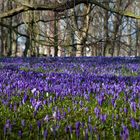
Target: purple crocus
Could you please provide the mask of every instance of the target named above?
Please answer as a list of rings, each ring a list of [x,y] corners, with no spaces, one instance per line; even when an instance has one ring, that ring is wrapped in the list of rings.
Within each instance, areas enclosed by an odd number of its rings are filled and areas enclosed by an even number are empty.
[[[35,111],[39,111],[38,110],[42,105],[41,101],[37,101],[35,107]]]
[[[124,111],[127,115],[128,111],[128,110],[125,106]]]
[[[68,112],[69,114],[71,110],[69,106],[68,108]]]
[[[79,103],[81,108],[83,107],[83,101],[82,103],[81,99]]]
[[[94,112],[95,113],[97,118],[98,118],[100,113],[100,109],[97,107],[95,107]]]
[[[115,99],[111,99],[113,100],[111,101],[114,108],[116,108],[116,100]]]
[[[106,121],[107,117],[107,115],[106,114],[102,114],[101,113],[100,118],[103,123]]]
[[[63,116],[65,119],[66,115],[66,112],[63,112]],[[61,116],[60,117],[61,119]]]
[[[76,135],[78,139],[80,136],[80,129],[76,129]]]
[[[46,105],[47,103],[47,101],[45,100],[43,100],[43,105]]]
[[[136,112],[136,103],[135,102],[131,102],[130,105],[131,110],[135,112]]]
[[[26,101],[28,97],[28,96],[25,94],[22,100],[22,102],[24,105]]]
[[[136,122],[134,118],[132,118],[130,119],[131,125],[134,129],[136,126]]]
[[[104,100],[102,96],[98,96],[96,97],[99,105],[102,106],[102,104]]]
[[[91,134],[93,132],[93,128],[91,124],[88,124],[88,127]]]
[[[57,116],[57,112],[55,112],[57,111],[53,112],[53,116],[56,120]]]
[[[48,133],[46,129],[44,129],[43,136],[44,136],[44,140],[48,139],[47,138]]]
[[[57,110],[57,115],[56,113],[57,119],[58,120],[62,119],[61,118],[61,114],[59,110]]]
[[[4,127],[4,135],[6,135],[8,131],[11,132],[12,128],[9,118],[6,122],[6,123]]]
[[[12,104],[10,104],[10,109],[12,109]]]
[[[38,89],[34,88],[30,91],[33,93]]]
[[[25,119],[21,120],[21,123],[24,128],[25,124],[25,120],[23,120]]]
[[[129,131],[127,127],[123,125],[122,127],[123,129],[121,132],[121,138],[124,140],[128,140],[129,136]]]
[[[52,126],[51,131],[52,131],[54,136],[56,136],[56,127],[54,126]]]
[[[70,134],[72,134],[72,126],[70,125],[68,126]]]
[[[65,128],[65,132],[68,133],[69,131],[69,127],[67,125]]]
[[[19,130],[18,133],[19,137],[22,138],[22,130]]]
[[[86,129],[85,132],[85,140],[88,140],[88,129]]]
[[[47,114],[44,119],[44,121],[48,122],[49,120],[49,116]]]
[[[41,121],[39,119],[37,122],[38,129],[40,130],[41,128]]]
[[[14,105],[14,111],[18,110],[17,109],[17,105],[15,103]]]
[[[88,121],[90,124],[91,120],[91,116],[88,116]]]
[[[79,129],[81,124],[79,123],[81,122],[76,122],[75,125],[76,129]]]
[[[81,123],[80,122],[76,122],[75,125],[76,131],[76,135],[78,139],[80,135],[80,127]]]
[[[84,96],[85,100],[90,101],[90,96],[88,94],[84,94]]]
[[[87,113],[89,109],[87,108],[89,107],[85,107],[84,109],[86,114]]]
[[[32,131],[33,127],[31,123],[30,126],[30,131]]]

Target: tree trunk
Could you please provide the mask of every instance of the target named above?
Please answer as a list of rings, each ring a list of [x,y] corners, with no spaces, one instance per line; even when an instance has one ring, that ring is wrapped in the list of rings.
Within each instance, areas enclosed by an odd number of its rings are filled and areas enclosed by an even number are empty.
[[[103,51],[103,56],[106,56],[106,52],[108,45],[109,35],[108,24],[109,20],[108,22],[109,18],[109,13],[106,9],[105,11],[104,22],[104,27],[105,37],[105,41]],[[107,0],[106,5],[105,3],[106,7],[110,8],[109,7],[109,1]]]
[[[76,56],[76,51],[75,38],[74,32],[71,30],[71,39],[72,47],[71,52],[71,56]]]
[[[5,56],[4,51],[5,46],[4,41],[5,40],[4,36],[5,36],[4,28],[5,27],[1,26],[1,42],[0,46],[1,44],[0,57],[1,57]],[[4,9],[4,0],[2,2],[2,4],[1,7],[2,5],[1,10],[3,13]],[[3,23],[3,20],[2,17],[0,21]]]
[[[115,50],[117,46],[117,42],[116,38],[119,30],[119,28],[122,22],[122,17],[124,16],[118,15],[116,14],[114,18],[114,22],[113,25],[114,23],[113,28],[113,32],[114,32],[112,36],[112,41],[111,45],[112,43],[111,52],[111,56],[114,56]],[[121,0],[117,0],[116,3],[116,9],[119,11],[121,9],[122,5],[122,1]]]
[[[138,19],[136,22],[136,27],[137,25],[136,29],[137,27],[136,40],[136,49],[135,54],[136,56],[140,56],[140,21]]]
[[[83,46],[80,44],[82,44],[82,40],[77,40],[77,46],[76,55],[77,57],[82,56],[82,51],[83,47],[82,49]]]
[[[30,40],[31,39],[27,38],[26,37],[25,48],[23,53],[24,57],[27,57],[30,47]]]
[[[55,11],[54,16],[55,20],[54,21],[54,56],[58,56],[58,20],[56,20],[57,18],[57,13]]]
[[[86,43],[87,37],[88,32],[89,28],[90,19],[89,12],[91,8],[91,5],[89,4],[85,4],[84,7],[83,13],[86,15],[83,17],[83,21],[80,31],[78,29],[80,28],[78,28],[76,32],[75,30],[75,33],[77,37],[76,36],[77,42],[76,40],[77,45],[76,56],[78,57],[83,55],[84,47],[85,47],[84,44]],[[75,21],[75,25],[76,23],[77,25],[74,26],[77,27],[78,27],[78,23],[76,22],[78,21]],[[75,16],[75,20],[78,20],[77,19]]]
[[[8,51],[7,55],[9,58],[12,54],[12,39],[13,41],[12,36],[12,31],[13,30],[9,29],[8,33],[7,37],[8,35],[7,40],[7,47]],[[9,23],[11,24],[11,22]],[[11,25],[11,26],[12,26],[13,25]]]
[[[1,26],[1,46],[0,55],[1,57],[5,56],[5,34],[3,26]],[[3,22],[3,20],[0,21]]]
[[[131,23],[129,23],[129,17],[127,22],[128,22],[127,28],[128,26],[128,35],[129,33],[128,40],[129,49],[128,52],[128,56],[131,56],[132,54],[132,44],[131,31],[132,30],[131,27]]]
[[[17,54],[17,35],[14,31],[12,34],[12,54],[11,54],[14,58]]]

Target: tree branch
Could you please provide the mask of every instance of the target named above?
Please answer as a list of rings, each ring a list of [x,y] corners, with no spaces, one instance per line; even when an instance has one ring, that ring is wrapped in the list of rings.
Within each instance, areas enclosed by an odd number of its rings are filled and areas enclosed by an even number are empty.
[[[18,7],[14,9],[10,10],[7,11],[0,14],[0,18],[6,18],[14,16],[18,14],[26,11],[43,10],[49,10],[58,12],[62,12],[68,9],[70,9],[74,7],[79,4],[83,3],[88,4],[88,3],[97,5],[98,6],[104,9],[113,13],[119,14],[119,15],[128,17],[138,19],[140,19],[140,16],[134,14],[134,13],[126,11],[117,11],[116,9],[112,9],[107,7],[100,2],[99,2],[96,0],[63,0],[63,2],[61,3],[50,3],[50,2],[44,5],[36,4],[27,4],[25,3]]]

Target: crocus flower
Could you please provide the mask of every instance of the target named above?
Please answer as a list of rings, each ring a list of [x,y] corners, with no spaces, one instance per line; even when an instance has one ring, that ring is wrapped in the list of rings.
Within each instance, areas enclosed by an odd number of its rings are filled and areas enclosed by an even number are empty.
[[[89,109],[88,108],[87,106],[85,109],[84,107],[85,113],[87,113]]]
[[[54,137],[56,134],[56,127],[54,125],[51,129],[51,132],[52,130]]]
[[[128,111],[128,110],[125,106],[124,111],[127,115]]]
[[[81,124],[79,123],[81,122],[76,122],[75,125],[76,129],[79,129]]]
[[[76,135],[78,139],[80,135],[80,129],[76,129]]]
[[[91,116],[88,116],[88,121],[90,124],[91,120]]]
[[[69,127],[67,125],[65,128],[65,132],[68,133],[69,131]]]
[[[32,131],[33,127],[31,123],[30,126],[30,131]]]
[[[101,96],[97,96],[96,98],[98,102],[98,103],[101,107],[104,100],[104,97],[100,95]]]
[[[136,123],[135,121],[136,128],[140,133],[140,125],[137,121]]]
[[[106,122],[107,116],[106,114],[105,114],[101,114],[100,117],[100,118],[104,124],[105,120]]]
[[[79,103],[81,108],[83,105],[83,103],[80,99],[80,101]]]
[[[33,94],[36,90],[36,88],[33,88],[31,91]]]
[[[78,139],[80,135],[80,124],[81,126],[80,122],[76,122],[75,125],[76,131],[76,135]]]
[[[63,112],[64,119],[66,116],[66,112]],[[61,116],[60,117],[61,119]]]
[[[128,140],[129,136],[129,131],[127,127],[123,125],[122,128],[123,126],[123,130],[121,132],[121,136],[123,140]]]
[[[12,104],[10,104],[10,109],[12,109]]]
[[[68,108],[68,112],[69,114],[71,110],[69,106]]]
[[[39,120],[37,121],[37,125],[40,131],[41,128],[41,121]]]
[[[18,110],[17,109],[17,105],[15,103],[14,105],[14,111]]]
[[[47,138],[48,133],[46,129],[44,129],[43,136],[44,136],[44,140],[48,139]]]
[[[85,124],[85,122],[81,122],[81,127],[84,128]]]
[[[25,124],[25,122],[24,118],[21,122],[21,123],[24,128]]]
[[[88,94],[84,94],[84,96],[85,100],[90,101],[90,96]]]
[[[70,134],[72,133],[72,126],[70,125],[68,126]]]
[[[46,105],[47,101],[45,100],[43,100],[43,105]]]
[[[88,140],[88,129],[86,129],[85,132],[85,140]]]
[[[25,94],[22,100],[22,102],[24,105],[26,101],[28,97],[28,96]]]
[[[116,100],[114,99],[112,99],[112,104],[115,109],[116,107]]]
[[[4,135],[6,135],[8,130],[12,131],[11,130],[11,126],[9,118],[6,122],[5,126],[4,127]]]
[[[136,125],[136,122],[134,118],[131,118],[130,122],[131,120],[131,125],[134,129]]]
[[[18,132],[19,137],[22,138],[22,131],[20,129]]]
[[[131,102],[130,105],[131,110],[135,112],[136,112],[136,103],[135,102]]]
[[[44,121],[48,122],[49,120],[49,116],[47,114],[44,119]]]
[[[93,132],[93,128],[91,124],[88,124],[88,127],[91,134]]]
[[[37,101],[35,107],[35,111],[39,111],[38,110],[42,105],[41,101]]]
[[[95,113],[97,118],[98,118],[100,113],[100,109],[97,107],[95,107],[94,112]]]
[[[57,111],[53,112],[53,116],[56,120],[57,116],[57,112],[55,112]]]

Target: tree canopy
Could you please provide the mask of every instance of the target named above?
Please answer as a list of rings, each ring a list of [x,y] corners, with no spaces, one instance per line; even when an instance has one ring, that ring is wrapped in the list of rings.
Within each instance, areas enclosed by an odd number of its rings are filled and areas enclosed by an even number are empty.
[[[45,10],[49,10],[57,12],[62,12],[68,9],[74,8],[76,6],[82,3],[87,4],[93,4],[102,8],[108,11],[118,14],[122,16],[126,16],[132,18],[140,19],[140,16],[136,15],[135,13],[128,11],[119,11],[113,8],[110,8],[104,5],[100,2],[99,2],[96,0],[62,0],[61,2],[59,1],[60,2],[55,2],[55,5],[54,2],[46,2],[48,3],[41,5],[43,4],[30,4],[27,2],[19,3],[17,7],[17,8],[9,10],[0,14],[0,18],[6,18],[14,16],[20,13],[28,11]]]

